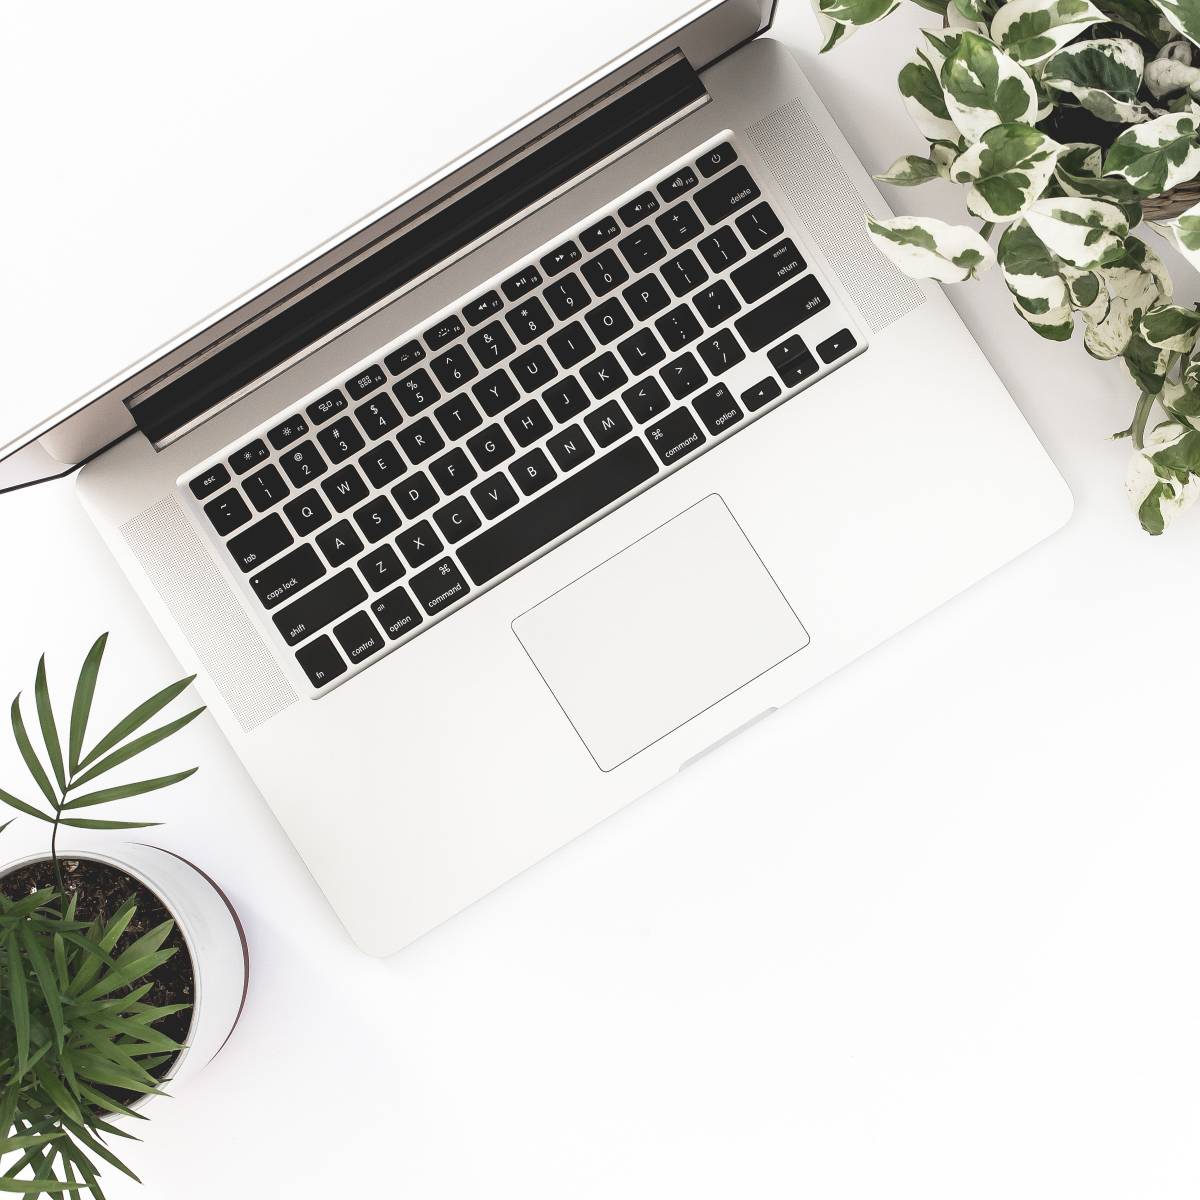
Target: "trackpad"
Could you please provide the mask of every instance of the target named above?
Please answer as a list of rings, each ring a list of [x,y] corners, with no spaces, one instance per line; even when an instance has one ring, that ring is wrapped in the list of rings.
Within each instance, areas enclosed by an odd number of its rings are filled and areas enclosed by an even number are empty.
[[[512,628],[600,768],[608,772],[808,644],[807,633],[722,499],[712,494],[515,619]]]

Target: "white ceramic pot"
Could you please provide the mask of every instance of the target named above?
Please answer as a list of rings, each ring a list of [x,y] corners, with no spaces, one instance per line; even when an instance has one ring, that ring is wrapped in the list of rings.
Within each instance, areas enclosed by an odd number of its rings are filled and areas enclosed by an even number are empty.
[[[226,1043],[237,1022],[245,1002],[249,976],[249,956],[243,928],[227,897],[210,877],[185,859],[162,848],[134,843],[122,844],[115,853],[73,849],[61,857],[102,862],[125,873],[158,896],[177,924],[190,955],[194,979],[193,1007],[184,1050],[177,1056],[167,1080],[175,1087],[201,1070]],[[6,866],[0,876],[46,858],[45,854],[35,854]],[[135,1108],[152,1097],[135,1102]]]

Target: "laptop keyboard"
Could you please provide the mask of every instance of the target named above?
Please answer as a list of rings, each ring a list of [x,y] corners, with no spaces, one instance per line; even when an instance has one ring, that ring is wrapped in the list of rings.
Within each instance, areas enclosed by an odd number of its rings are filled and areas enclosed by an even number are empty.
[[[748,423],[858,347],[838,302],[828,295],[726,135],[616,202],[417,332],[385,347],[356,373],[266,424],[179,481],[182,490],[318,694],[330,689],[464,605],[492,583]],[[811,318],[821,340],[796,332]]]

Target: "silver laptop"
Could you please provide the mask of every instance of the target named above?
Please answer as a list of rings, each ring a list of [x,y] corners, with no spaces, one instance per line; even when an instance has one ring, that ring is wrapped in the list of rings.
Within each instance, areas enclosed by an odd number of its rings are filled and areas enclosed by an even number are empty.
[[[888,210],[786,48],[769,39],[770,0],[712,0],[235,304],[6,447],[5,484],[59,475],[80,464],[79,495],[121,565],[355,941],[373,955],[395,951],[1059,527],[1072,509],[1066,487],[943,295],[898,275],[869,244],[863,216]]]

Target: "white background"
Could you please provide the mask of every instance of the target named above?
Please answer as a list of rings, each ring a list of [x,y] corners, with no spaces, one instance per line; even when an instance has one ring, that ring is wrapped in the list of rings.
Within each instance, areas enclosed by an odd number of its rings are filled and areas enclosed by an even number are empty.
[[[163,751],[155,766],[204,765],[192,782],[126,810],[165,818],[158,840],[201,863],[229,889],[248,927],[254,963],[249,1007],[233,1042],[190,1088],[159,1104],[130,1158],[146,1188],[111,1180],[113,1200],[305,1200],[336,1195],[540,1200],[679,1197],[1194,1198],[1200,1190],[1200,987],[1195,625],[1200,513],[1155,541],[1139,532],[1120,491],[1127,449],[1104,439],[1127,422],[1134,395],[1122,372],[1026,332],[994,277],[952,296],[1074,491],[1078,511],[1065,531],[390,961],[355,952],[214,727],[203,719]],[[38,6],[6,14],[0,91],[6,123],[3,292],[3,427],[20,426],[28,396],[67,400],[637,38],[680,2],[460,3],[300,6]],[[44,646],[61,695],[93,634],[110,628],[112,661],[97,703],[112,717],[171,677],[175,666],[63,483],[1,500],[0,679],[27,687]],[[791,44],[871,171],[918,145],[893,85],[922,14],[914,5],[823,59],[806,6],[783,0],[775,35]],[[896,206],[961,220],[958,192],[941,184],[896,194]],[[3,835],[10,855],[35,843],[28,820]],[[24,787],[13,751],[3,751],[1,783]],[[353,753],[354,731],[330,730],[330,752]]]

